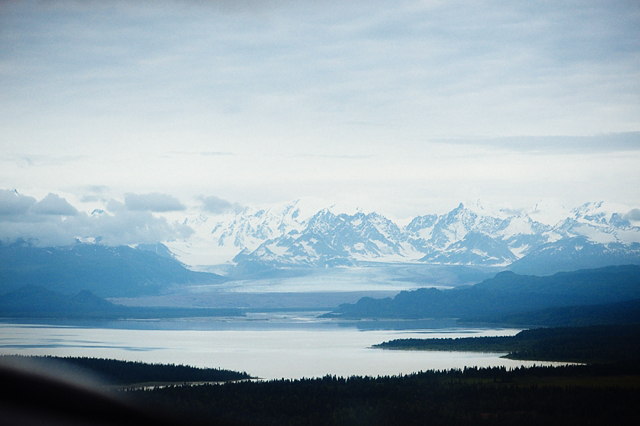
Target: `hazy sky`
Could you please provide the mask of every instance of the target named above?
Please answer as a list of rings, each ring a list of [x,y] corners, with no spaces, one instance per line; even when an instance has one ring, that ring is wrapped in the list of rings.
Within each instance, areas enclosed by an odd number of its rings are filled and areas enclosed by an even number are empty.
[[[20,201],[50,214],[111,200],[111,208],[143,213],[150,200],[175,211],[204,202],[243,205],[278,202],[308,196],[355,203],[397,218],[448,211],[462,201],[478,198],[522,208],[542,199],[554,199],[570,207],[600,199],[640,207],[640,3],[636,1],[314,1],[93,1],[0,1],[0,188],[33,197]]]

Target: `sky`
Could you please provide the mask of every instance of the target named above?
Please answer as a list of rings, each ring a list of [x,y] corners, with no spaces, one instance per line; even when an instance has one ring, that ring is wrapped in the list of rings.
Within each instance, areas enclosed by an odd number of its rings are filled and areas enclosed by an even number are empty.
[[[304,197],[354,204],[398,219],[449,211],[463,201],[480,199],[512,208],[528,207],[543,199],[574,207],[598,199],[640,208],[640,3],[636,1],[350,1],[319,0],[121,1],[0,1],[0,192],[0,238],[11,238],[23,232],[50,234],[41,215],[90,222],[90,212],[99,207],[127,219],[118,224],[131,241],[149,242],[162,235],[188,235],[189,231],[163,218],[163,213],[277,203]],[[146,223],[147,235],[139,236],[132,229]]]

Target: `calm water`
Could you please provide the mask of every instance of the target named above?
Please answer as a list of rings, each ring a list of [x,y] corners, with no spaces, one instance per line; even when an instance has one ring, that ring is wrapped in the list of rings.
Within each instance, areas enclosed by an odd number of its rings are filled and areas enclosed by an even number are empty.
[[[46,355],[99,357],[158,363],[170,363],[244,371],[264,379],[315,377],[331,374],[340,376],[363,375],[372,376],[406,374],[422,370],[435,369],[461,368],[465,366],[512,366],[544,364],[540,362],[511,361],[499,357],[505,354],[449,352],[399,351],[372,349],[371,345],[398,338],[455,337],[508,335],[516,334],[520,329],[460,328],[446,322],[381,322],[349,323],[315,319],[314,315],[266,314],[255,314],[243,319],[200,319],[165,321],[124,321],[97,323],[37,324],[0,323],[0,354]]]

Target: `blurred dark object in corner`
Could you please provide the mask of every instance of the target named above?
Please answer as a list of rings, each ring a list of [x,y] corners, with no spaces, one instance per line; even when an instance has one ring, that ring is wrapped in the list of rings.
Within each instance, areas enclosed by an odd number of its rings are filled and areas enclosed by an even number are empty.
[[[90,380],[85,377],[71,377],[59,374],[53,369],[48,370],[41,364],[33,363],[26,359],[0,363],[0,422],[4,426],[41,426],[76,425],[80,426],[145,424],[164,425],[175,425],[180,423],[144,410],[123,398],[122,393],[108,392],[90,384]]]

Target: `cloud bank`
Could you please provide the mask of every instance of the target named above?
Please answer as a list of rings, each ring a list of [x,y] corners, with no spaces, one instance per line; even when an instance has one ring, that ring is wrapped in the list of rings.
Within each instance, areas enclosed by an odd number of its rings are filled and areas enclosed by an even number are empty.
[[[31,209],[32,212],[41,215],[64,216],[75,216],[79,212],[64,199],[53,193],[49,193],[46,197],[34,205]]]
[[[28,209],[36,203],[36,198],[21,195],[16,191],[4,190],[0,190],[0,216],[5,218],[17,216],[26,213]]]
[[[25,240],[37,246],[61,246],[73,244],[79,241],[95,241],[109,246],[143,244],[154,244],[160,242],[187,238],[194,232],[190,227],[177,223],[170,223],[163,217],[156,217],[151,213],[151,209],[172,206],[176,208],[176,199],[163,197],[142,197],[143,201],[148,201],[147,210],[130,210],[123,204],[113,200],[108,205],[109,211],[97,210],[91,213],[80,212],[63,198],[55,194],[51,193],[39,201],[32,197],[21,195],[17,191],[0,190],[0,242],[9,243],[19,240]]]
[[[627,213],[624,217],[624,219],[631,221],[640,221],[640,209],[633,209]]]
[[[216,196],[201,197],[202,203],[203,201],[202,207],[204,211],[214,214],[222,214],[231,211],[239,211],[244,207],[237,203],[232,203],[226,200],[220,198]]]
[[[455,139],[439,140],[437,142],[454,145],[459,144],[464,145],[489,146],[509,151],[528,153],[543,153],[547,154],[558,153],[607,153],[640,151],[640,132],[623,132],[586,136],[527,136],[496,138]]]

